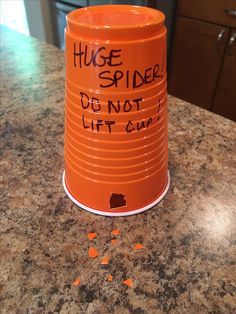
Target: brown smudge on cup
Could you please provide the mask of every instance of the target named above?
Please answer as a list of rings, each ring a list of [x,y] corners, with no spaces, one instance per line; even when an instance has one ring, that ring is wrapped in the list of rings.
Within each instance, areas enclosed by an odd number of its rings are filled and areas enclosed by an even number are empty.
[[[125,198],[125,195],[121,194],[117,194],[113,193],[112,194],[110,198],[110,207],[111,209],[121,207],[123,207],[127,205]]]

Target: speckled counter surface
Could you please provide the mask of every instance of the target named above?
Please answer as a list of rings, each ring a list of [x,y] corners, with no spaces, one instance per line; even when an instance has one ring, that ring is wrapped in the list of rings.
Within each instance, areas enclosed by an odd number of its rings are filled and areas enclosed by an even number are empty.
[[[169,97],[169,165],[171,177],[171,187],[165,199],[156,207],[142,214],[124,218],[107,218],[93,215],[76,207],[64,193],[61,181],[63,169],[64,80],[64,53],[57,48],[11,31],[3,30],[1,34],[1,104],[0,143],[1,191],[0,195],[1,217],[1,250],[0,285],[1,313],[65,313],[114,314],[169,313],[191,314],[198,313],[236,313],[236,250],[235,221],[236,193],[235,180],[236,128],[235,123],[173,97]],[[101,266],[98,259],[88,259],[87,252],[89,245],[86,234],[91,231],[99,233],[94,243],[101,255],[108,254],[111,258],[109,266]],[[118,227],[121,231],[117,247],[110,246],[110,230]],[[121,283],[127,276],[135,280],[132,290]],[[146,248],[139,252],[132,252],[132,246],[137,242],[142,242]],[[73,280],[79,276],[82,283],[77,287],[72,286]],[[108,273],[113,274],[113,282],[106,281]]]

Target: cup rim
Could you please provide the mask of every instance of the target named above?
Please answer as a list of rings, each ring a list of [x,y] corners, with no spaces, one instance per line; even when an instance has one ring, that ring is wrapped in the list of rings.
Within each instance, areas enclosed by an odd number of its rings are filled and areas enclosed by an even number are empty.
[[[68,14],[66,18],[69,31],[78,34],[83,37],[89,37],[93,36],[98,37],[103,37],[109,33],[113,38],[117,39],[121,38],[126,39],[148,37],[157,32],[164,26],[165,15],[160,11],[149,7],[130,5],[115,5],[111,4],[109,5],[102,5],[85,7],[73,11]],[[107,21],[112,20],[110,17],[113,14],[121,14],[123,13],[130,14],[129,22],[126,23],[121,19],[119,23],[106,23],[98,24],[97,22],[93,22],[93,18],[87,19],[87,23],[85,16],[89,16],[103,14],[109,17]],[[143,17],[143,22],[134,22],[132,25],[132,15],[135,16],[140,15],[140,21]]]

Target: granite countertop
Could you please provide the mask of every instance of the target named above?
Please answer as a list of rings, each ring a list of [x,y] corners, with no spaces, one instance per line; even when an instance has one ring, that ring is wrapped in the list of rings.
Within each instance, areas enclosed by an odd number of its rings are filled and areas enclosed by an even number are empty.
[[[206,111],[169,95],[169,166],[171,178],[171,187],[165,199],[154,208],[136,216],[112,218],[93,215],[76,207],[65,194],[62,185],[63,161],[64,89],[64,53],[55,47],[4,28],[1,33],[1,109],[0,140],[1,190],[0,194],[1,218],[1,265],[0,269],[1,313],[78,313],[101,314],[179,313],[183,314],[206,313],[236,313],[236,307],[236,238],[235,234],[236,182],[235,160],[236,144],[236,123]],[[101,254],[108,254],[111,258],[109,266],[101,266],[99,258],[89,259],[87,253],[90,244],[86,234],[92,231],[99,233],[93,242]],[[121,229],[117,247],[110,246],[111,229]],[[146,249],[135,253],[131,247],[138,242],[142,242]],[[135,282],[133,288],[126,287],[121,281],[129,277]],[[79,276],[82,281],[77,288],[71,284]],[[113,282],[107,281],[108,272],[113,274]]]

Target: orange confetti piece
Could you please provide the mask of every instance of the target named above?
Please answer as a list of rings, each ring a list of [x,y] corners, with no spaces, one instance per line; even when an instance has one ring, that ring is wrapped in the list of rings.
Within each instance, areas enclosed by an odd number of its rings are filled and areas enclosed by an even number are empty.
[[[104,256],[101,261],[102,266],[103,265],[107,265],[109,263],[109,259],[108,256]]]
[[[112,245],[117,245],[118,243],[119,242],[115,239],[112,239],[111,241]]]
[[[112,281],[113,279],[113,277],[110,273],[107,278],[108,281]]]
[[[89,257],[94,258],[98,256],[99,254],[96,248],[94,247],[90,247],[89,250],[88,255],[89,253]]]
[[[95,237],[96,239],[97,233],[88,233],[88,235],[87,235],[89,239],[89,240],[93,240]]]
[[[145,248],[141,243],[137,243],[134,247],[134,250],[140,250]]]
[[[115,236],[119,235],[120,234],[120,230],[119,229],[115,229],[110,232]]]
[[[72,284],[73,286],[77,286],[80,285],[80,278],[77,278]]]
[[[125,280],[124,279],[123,284],[124,284],[132,288],[133,283],[132,279],[129,278]]]

